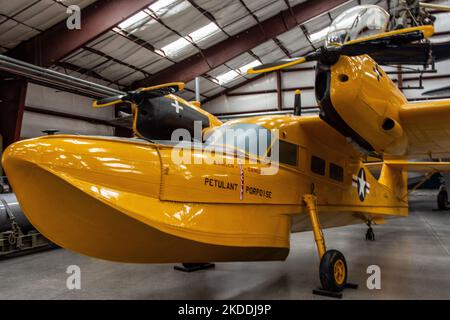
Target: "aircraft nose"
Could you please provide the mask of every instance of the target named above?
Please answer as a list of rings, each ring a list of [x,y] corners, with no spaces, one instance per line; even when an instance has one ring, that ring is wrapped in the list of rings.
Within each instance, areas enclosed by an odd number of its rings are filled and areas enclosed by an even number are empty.
[[[160,157],[158,151],[153,145],[134,141],[84,136],[55,135],[26,140],[15,143],[6,149],[3,156],[2,163],[9,180],[17,192],[20,187],[26,188],[25,184],[35,184],[43,186],[51,179],[62,179],[70,183],[80,183],[79,188],[91,188],[86,185],[97,187],[106,185],[111,188],[154,197],[159,196],[161,173]],[[44,180],[42,172],[46,172]]]
[[[34,165],[38,163],[40,156],[40,151],[41,147],[40,143],[38,139],[34,139],[30,140],[26,140],[17,142],[7,147],[3,154],[2,159],[2,166],[5,170],[8,175],[12,175],[16,172],[22,170],[31,165]]]

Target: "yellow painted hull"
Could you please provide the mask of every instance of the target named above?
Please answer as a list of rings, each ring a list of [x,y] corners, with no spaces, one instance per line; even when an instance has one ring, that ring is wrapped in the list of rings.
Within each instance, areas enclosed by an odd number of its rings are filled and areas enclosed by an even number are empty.
[[[4,154],[3,164],[25,213],[33,225],[53,242],[65,248],[90,256],[107,260],[138,263],[196,262],[215,261],[284,260],[289,252],[290,217],[282,214],[287,206],[274,206],[273,210],[267,211],[264,206],[252,205],[230,205],[191,203],[160,200],[160,167],[158,151],[151,144],[122,140],[102,140],[102,150],[97,150],[98,138],[69,137],[42,138],[23,141],[10,146]]]

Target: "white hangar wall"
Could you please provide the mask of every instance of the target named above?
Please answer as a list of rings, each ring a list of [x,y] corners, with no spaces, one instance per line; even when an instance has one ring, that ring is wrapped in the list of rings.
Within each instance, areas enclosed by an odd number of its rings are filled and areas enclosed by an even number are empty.
[[[114,108],[106,108],[96,109],[92,108],[92,99],[90,98],[31,83],[28,83],[25,105],[25,110],[22,123],[21,134],[21,138],[30,138],[44,135],[43,130],[50,129],[60,130],[60,133],[96,135],[114,135],[114,128],[109,126],[91,123],[92,122],[76,119],[69,119],[70,115],[102,120],[112,120],[114,117]],[[45,111],[55,112],[55,114],[45,114]],[[55,115],[59,113],[66,115],[65,117]],[[37,112],[29,110],[44,110]]]
[[[300,89],[302,92],[302,106],[306,108],[316,107],[317,105],[315,98],[314,89],[315,70],[313,64],[308,64],[296,69],[287,70],[281,71],[279,77],[280,88],[278,88],[277,73],[272,73],[262,76],[262,77],[206,103],[203,107],[206,111],[218,114],[248,113],[266,111],[278,111],[278,90],[281,90],[281,105],[284,110],[290,110],[294,108],[294,98],[295,90]]]

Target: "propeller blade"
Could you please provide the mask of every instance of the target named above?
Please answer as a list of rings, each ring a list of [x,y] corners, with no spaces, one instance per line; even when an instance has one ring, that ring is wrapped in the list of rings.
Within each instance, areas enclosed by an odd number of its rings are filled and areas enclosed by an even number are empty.
[[[366,37],[359,38],[351,41],[346,42],[344,45],[350,45],[364,43],[368,43],[379,40],[384,41],[388,40],[389,41],[396,41],[396,39],[400,39],[399,42],[406,38],[407,40],[412,41],[407,38],[411,35],[421,34],[422,36],[420,40],[424,38],[427,39],[433,35],[435,31],[433,25],[426,25],[422,26],[400,29],[378,34]]]
[[[137,102],[145,96],[148,97],[160,97],[175,93],[179,91],[184,89],[185,84],[181,82],[175,82],[150,87],[142,88],[135,91],[128,92],[128,94],[109,97],[103,99],[97,100],[93,102],[93,107],[98,108],[110,106],[122,102]]]
[[[306,57],[298,57],[300,58],[286,59],[285,59],[270,63],[260,65],[250,69],[246,72],[249,74],[256,74],[265,73],[290,67],[301,64],[307,61],[308,61]]]
[[[384,37],[378,37],[371,39],[359,39],[362,41],[353,42],[349,42],[343,45],[339,50],[341,54],[351,56],[355,56],[365,54],[369,54],[387,49],[392,49],[397,47],[401,49],[401,45],[409,44],[418,41],[423,40],[425,36],[423,32],[419,30],[415,30],[407,33],[394,34],[390,34],[386,33]]]
[[[158,92],[164,95],[176,93],[176,92],[184,90],[185,86],[186,85],[182,82],[175,82],[171,83],[163,84],[160,85],[138,89],[136,93],[153,91]]]
[[[419,41],[425,39],[425,36],[421,29],[406,33],[392,34],[384,34],[384,37],[379,37],[372,39],[351,43],[347,43],[342,46],[337,48],[337,52],[341,55],[352,56],[357,56],[367,54],[371,56],[378,64],[404,64],[419,65],[426,64],[430,58],[431,47],[429,43]]]
[[[128,95],[116,95],[118,96],[114,96],[96,100],[93,103],[93,107],[95,108],[99,108],[111,106],[118,103],[123,102],[123,98],[124,98]]]
[[[446,94],[446,95],[450,94],[450,86],[445,86],[447,87],[444,87],[427,91],[421,94],[424,96],[438,96]]]

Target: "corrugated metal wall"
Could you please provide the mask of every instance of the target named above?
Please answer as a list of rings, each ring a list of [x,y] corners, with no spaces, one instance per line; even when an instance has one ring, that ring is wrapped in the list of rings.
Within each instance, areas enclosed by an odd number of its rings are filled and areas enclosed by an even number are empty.
[[[92,99],[86,97],[65,92],[35,84],[29,84],[25,104],[28,107],[54,111],[104,120],[112,120],[114,117],[114,108],[107,108],[95,109],[91,107]],[[49,129],[58,129],[62,133],[100,135],[114,135],[114,128],[109,126],[94,124],[89,122],[33,112],[25,111],[22,124],[21,137],[26,138],[34,137],[43,135],[42,130]]]

